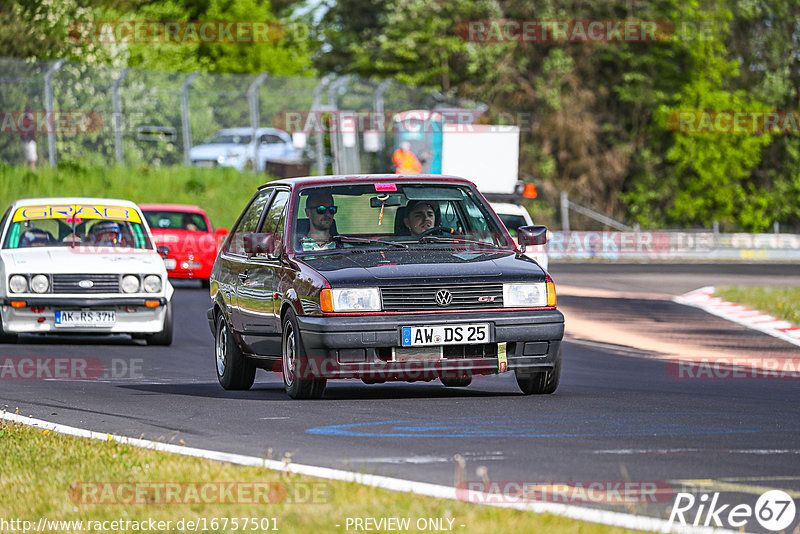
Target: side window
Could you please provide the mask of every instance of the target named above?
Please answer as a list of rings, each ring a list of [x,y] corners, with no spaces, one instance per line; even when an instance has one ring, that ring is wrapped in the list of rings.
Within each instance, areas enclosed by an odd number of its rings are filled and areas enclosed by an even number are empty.
[[[260,141],[262,145],[271,144],[278,144],[283,143],[283,140],[278,136],[270,134],[265,134],[261,136]]]
[[[275,251],[277,252],[283,250],[283,226],[284,216],[290,195],[289,191],[278,191],[267,212],[262,229],[263,233],[275,233],[276,246]]]
[[[245,255],[244,246],[243,235],[247,233],[251,233],[256,231],[261,215],[269,198],[274,190],[270,189],[261,192],[249,206],[246,210],[241,219],[233,231],[228,243],[227,252],[234,254]]]

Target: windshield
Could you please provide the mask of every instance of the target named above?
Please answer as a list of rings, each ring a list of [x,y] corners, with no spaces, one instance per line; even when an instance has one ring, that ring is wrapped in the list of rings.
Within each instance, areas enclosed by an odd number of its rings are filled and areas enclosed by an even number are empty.
[[[489,210],[468,187],[460,185],[431,183],[377,183],[316,187],[306,187],[300,190],[294,216],[294,250],[304,252],[323,250],[357,248],[439,248],[443,247],[480,248],[500,248],[513,247],[502,228],[496,223]]]
[[[38,247],[61,247],[81,245],[97,245],[138,249],[151,248],[145,228],[142,224],[138,211],[133,208],[109,205],[41,205],[21,207],[16,210],[13,216],[3,245],[4,249],[12,249]]]
[[[202,214],[176,211],[142,211],[151,229],[176,229],[207,232],[208,230],[205,219]]]
[[[498,215],[503,223],[510,232],[512,236],[516,237],[518,228],[527,225],[525,218],[523,216],[510,214],[498,214]]]
[[[207,142],[207,144],[238,144],[245,145],[251,143],[251,135],[246,135],[223,133],[218,132],[211,137]]]

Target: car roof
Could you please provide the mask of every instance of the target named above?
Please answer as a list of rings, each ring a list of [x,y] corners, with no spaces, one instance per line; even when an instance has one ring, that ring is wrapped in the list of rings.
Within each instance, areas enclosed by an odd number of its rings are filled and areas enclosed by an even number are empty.
[[[518,214],[520,215],[529,214],[526,209],[522,206],[517,204],[510,203],[494,202],[490,202],[490,203],[497,213],[510,214]]]
[[[366,182],[397,183],[401,182],[405,183],[412,182],[455,182],[475,186],[472,182],[466,179],[449,175],[417,174],[404,175],[396,174],[366,174],[358,175],[355,174],[351,175],[309,176],[305,177],[287,178],[268,182],[259,187],[259,189],[269,186],[276,185],[288,185],[294,187],[310,185],[335,184],[344,184],[350,182]]]
[[[126,207],[139,208],[136,204],[130,201],[126,200],[110,198],[84,197],[41,197],[39,198],[34,198],[18,199],[11,204],[12,207],[33,206],[37,206],[43,204],[113,204],[122,207]]]
[[[193,205],[162,203],[140,203],[139,206],[143,211],[170,211],[190,213],[196,213],[205,215],[206,211],[198,206]]]

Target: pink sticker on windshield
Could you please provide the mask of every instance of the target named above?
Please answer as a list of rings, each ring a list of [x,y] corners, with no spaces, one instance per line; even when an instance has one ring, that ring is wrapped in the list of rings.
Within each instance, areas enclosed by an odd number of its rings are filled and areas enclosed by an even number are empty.
[[[397,187],[395,183],[376,183],[375,186],[375,190],[378,191],[397,191]]]

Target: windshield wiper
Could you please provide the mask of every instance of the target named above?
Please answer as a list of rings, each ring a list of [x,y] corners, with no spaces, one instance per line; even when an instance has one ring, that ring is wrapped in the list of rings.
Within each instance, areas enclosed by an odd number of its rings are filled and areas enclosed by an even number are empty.
[[[331,240],[340,243],[353,243],[372,244],[374,243],[392,246],[398,248],[408,248],[408,245],[402,243],[373,239],[361,238],[343,235],[336,235],[331,237]]]
[[[496,249],[504,249],[500,246],[492,243],[487,243],[482,241],[472,240],[450,237],[433,236],[429,235],[421,238],[416,242],[421,243],[453,243],[472,244],[484,246]]]

